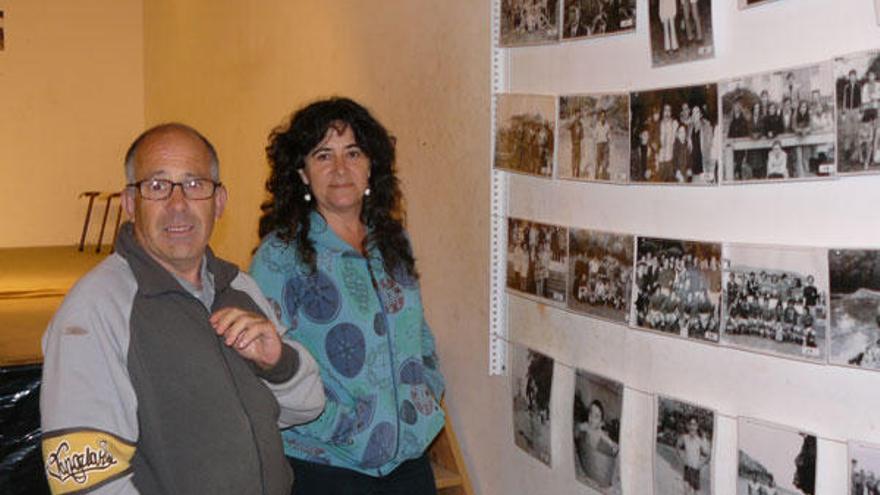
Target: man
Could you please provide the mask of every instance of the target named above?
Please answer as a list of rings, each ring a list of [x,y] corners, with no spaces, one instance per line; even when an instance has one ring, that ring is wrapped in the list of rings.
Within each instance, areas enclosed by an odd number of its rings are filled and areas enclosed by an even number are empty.
[[[699,431],[699,426],[695,416],[691,416],[688,420],[687,425],[687,432],[680,435],[676,444],[676,450],[683,464],[684,492],[687,495],[700,493],[701,488],[701,471],[704,466],[708,464],[711,453],[711,446],[702,436]]]
[[[53,493],[180,494],[186,493],[287,495],[291,490],[292,476],[277,429],[317,418],[324,405],[323,389],[313,357],[295,342],[282,342],[275,312],[251,279],[234,265],[215,257],[207,246],[214,223],[223,211],[228,194],[219,181],[218,161],[213,146],[197,131],[181,124],[166,124],[149,129],[134,141],[125,158],[127,185],[121,199],[131,221],[121,227],[115,253],[81,279],[68,295],[43,336],[44,363],[41,399],[44,462]]]
[[[572,178],[576,178],[580,176],[581,162],[581,151],[582,141],[584,137],[584,128],[582,122],[582,111],[579,106],[575,111],[572,122],[567,126],[571,136],[571,168]]]
[[[607,115],[605,110],[600,110],[597,122],[594,129],[594,136],[596,151],[596,166],[594,178],[598,180],[610,180],[609,165],[609,152],[610,126],[607,121]]]

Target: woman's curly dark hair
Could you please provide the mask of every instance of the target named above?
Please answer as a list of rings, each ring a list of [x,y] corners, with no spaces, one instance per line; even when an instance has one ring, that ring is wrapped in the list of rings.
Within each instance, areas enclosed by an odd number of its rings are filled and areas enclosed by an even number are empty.
[[[360,220],[371,229],[365,241],[365,248],[377,247],[382,255],[386,271],[394,277],[402,276],[417,277],[414,256],[403,228],[402,197],[395,171],[395,142],[384,127],[362,106],[350,99],[337,97],[312,103],[295,112],[288,123],[277,128],[271,132],[266,150],[272,173],[266,183],[270,198],[261,205],[262,215],[259,222],[259,235],[261,239],[274,231],[283,242],[294,244],[301,259],[314,272],[316,268],[316,252],[313,243],[309,240],[310,214],[315,208],[315,201],[305,201],[305,194],[310,190],[300,177],[299,170],[305,167],[305,159],[312,150],[322,142],[330,128],[342,133],[346,127],[351,128],[357,144],[370,160],[369,186],[371,194],[365,197]]]

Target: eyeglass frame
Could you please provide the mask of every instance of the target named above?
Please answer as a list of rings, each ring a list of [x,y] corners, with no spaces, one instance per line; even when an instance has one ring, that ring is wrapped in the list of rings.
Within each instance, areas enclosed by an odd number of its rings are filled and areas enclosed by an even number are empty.
[[[217,189],[223,186],[222,182],[207,178],[198,177],[194,177],[180,181],[174,181],[167,179],[149,178],[126,184],[126,188],[134,188],[144,200],[153,201],[164,201],[170,198],[173,194],[175,186],[179,186],[182,194],[185,199],[197,201],[208,200],[215,196]],[[202,198],[193,198],[188,195],[187,190],[184,186],[184,182],[190,182],[192,181],[206,181],[212,184],[213,187],[210,195]],[[171,186],[166,196],[159,198],[150,198],[144,195],[141,185],[147,182],[158,182],[167,183]]]

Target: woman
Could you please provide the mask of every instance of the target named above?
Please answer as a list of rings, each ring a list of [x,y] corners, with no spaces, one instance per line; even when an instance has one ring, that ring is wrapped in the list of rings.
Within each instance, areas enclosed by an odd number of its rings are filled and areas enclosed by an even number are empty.
[[[783,149],[779,140],[774,140],[772,144],[772,148],[768,155],[767,164],[767,179],[788,179],[789,177],[787,165],[787,155]]]
[[[327,397],[326,409],[314,422],[283,431],[286,455],[295,472],[294,494],[435,493],[433,476],[425,450],[444,424],[444,414],[438,403],[445,385],[438,369],[433,337],[425,321],[412,250],[400,219],[401,195],[394,172],[394,141],[366,109],[349,99],[335,98],[313,103],[296,112],[287,125],[272,131],[267,151],[272,173],[266,185],[271,198],[262,205],[259,233],[262,240],[250,270],[265,294],[275,303],[281,321],[289,327],[287,335],[307,347],[319,363]]]
[[[662,27],[664,39],[664,49],[667,54],[678,50],[679,46],[676,32],[675,21],[677,14],[676,0],[658,0],[658,11],[659,17]]]

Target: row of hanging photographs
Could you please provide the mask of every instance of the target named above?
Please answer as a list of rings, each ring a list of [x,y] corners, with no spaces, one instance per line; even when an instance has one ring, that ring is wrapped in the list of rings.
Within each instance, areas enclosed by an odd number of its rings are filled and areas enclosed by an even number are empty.
[[[588,39],[612,35],[636,33],[636,0],[501,0],[499,16],[499,44],[503,47],[511,47]],[[712,0],[648,0],[648,39],[651,49],[652,65],[658,67],[714,57],[714,27],[712,21]],[[737,0],[740,9],[767,4],[777,0]],[[880,0],[874,0],[878,24],[880,22]]]
[[[552,225],[508,217],[507,233],[506,284],[509,291],[581,314],[636,328],[703,342],[813,362],[880,370],[880,250],[769,246],[653,238]]]
[[[644,449],[653,443],[653,493],[658,494],[686,493],[711,495],[715,469],[723,469],[715,463],[716,441],[716,412],[709,408],[668,397],[655,396],[654,436],[651,442],[634,442],[622,446],[621,435],[624,418],[624,383],[576,368],[574,383],[571,430],[575,475],[578,480],[605,495],[619,495],[633,492],[622,487],[620,472],[620,451],[624,448]],[[737,472],[735,493],[744,495],[773,494],[815,494],[818,438],[814,434],[752,418],[739,417],[737,421],[737,465],[728,468]],[[554,371],[554,359],[520,345],[512,345],[511,364],[514,443],[527,453],[547,465],[552,467],[551,424],[555,418],[563,418],[569,413],[552,414],[550,409]],[[875,494],[880,485],[880,446],[850,440],[848,494],[853,495]]]
[[[832,179],[838,176],[880,173],[880,49],[838,57],[832,61],[741,77],[717,83],[625,93],[554,96],[550,95],[500,94],[497,99],[494,168],[546,178],[626,184],[716,185],[761,182]]]

